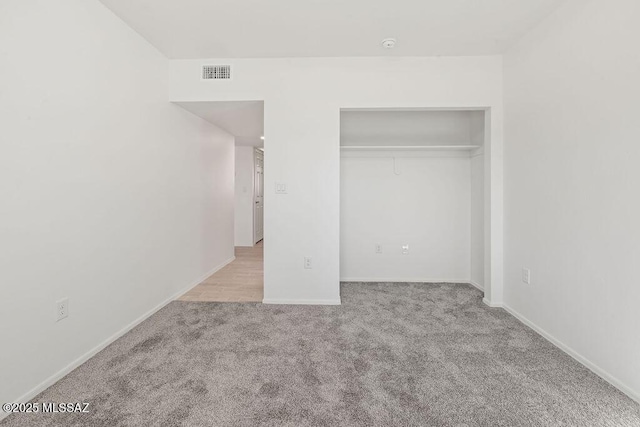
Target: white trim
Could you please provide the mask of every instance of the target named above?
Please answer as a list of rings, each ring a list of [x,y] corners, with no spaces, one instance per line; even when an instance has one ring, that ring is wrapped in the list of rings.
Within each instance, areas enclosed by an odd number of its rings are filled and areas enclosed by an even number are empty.
[[[468,151],[480,148],[480,145],[467,145],[453,144],[451,145],[414,145],[408,146],[392,145],[386,146],[370,145],[366,146],[352,145],[345,145],[339,147],[343,151],[428,151],[432,150],[441,151],[457,150]]]
[[[492,302],[485,297],[482,301],[483,301],[483,303],[492,308],[503,308],[503,304],[498,302]]]
[[[465,112],[470,111],[486,111],[488,107],[485,105],[474,105],[460,106],[456,105],[452,106],[445,106],[441,105],[431,106],[425,106],[421,104],[419,105],[397,107],[393,106],[389,107],[384,107],[364,105],[344,107],[340,107],[340,111],[359,112],[370,112],[368,111],[379,112],[383,111],[386,112],[411,111],[461,111]]]
[[[478,283],[473,281],[468,281],[467,283],[471,284],[471,285],[479,290],[484,292],[484,287]]]
[[[265,304],[295,305],[341,305],[341,298],[325,300],[301,299],[280,299],[266,298],[261,301]]]
[[[223,268],[232,262],[236,259],[235,255],[220,264],[212,270],[205,274],[200,280],[199,284],[207,278]],[[197,286],[196,284],[194,287]]]
[[[507,312],[524,324],[532,329],[558,348],[566,353],[584,366],[619,390],[633,400],[640,403],[640,392],[634,390],[615,377],[604,370],[552,335],[537,325],[515,310],[505,304],[503,307]]]
[[[191,283],[190,287],[185,290],[181,291],[183,293],[175,294],[173,299],[175,299],[193,288],[201,283],[210,276],[214,274],[232,262],[236,259],[235,255],[234,255],[208,272],[202,276],[196,281]],[[170,300],[164,304],[166,305]]]
[[[265,224],[264,217],[264,149],[260,149],[255,146],[253,151],[252,170],[252,225],[253,245],[250,247],[255,247],[255,245],[264,239]],[[256,182],[257,162],[258,154],[262,156],[262,171],[263,199],[262,204],[263,214],[262,235],[259,239],[257,235],[256,220]]]
[[[234,256],[214,268],[190,284],[186,287],[175,293],[121,329],[99,344],[88,351],[54,374],[21,396],[11,401],[17,403],[26,403],[51,386],[122,336],[151,316],[168,304],[188,291],[225,266],[235,260]],[[10,414],[0,411],[0,420],[3,419]]]
[[[401,158],[470,158],[472,150],[448,150],[444,149],[420,150],[411,150],[407,149],[403,150],[376,150],[372,149],[368,150],[349,150],[341,149],[340,154],[341,158],[349,158],[364,159],[371,158],[376,159],[383,158],[385,159],[394,157]]]
[[[437,279],[415,278],[341,278],[339,282],[376,282],[399,283],[405,282],[410,283],[437,283],[468,284],[470,283],[469,279]]]
[[[485,153],[484,146],[480,146],[480,147],[475,150],[474,150],[471,152],[469,157],[472,158],[484,155]]]

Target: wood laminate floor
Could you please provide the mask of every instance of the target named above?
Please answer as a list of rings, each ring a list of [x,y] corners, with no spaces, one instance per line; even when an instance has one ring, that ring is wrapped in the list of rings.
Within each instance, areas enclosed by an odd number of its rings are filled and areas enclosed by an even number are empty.
[[[236,259],[179,298],[180,301],[225,302],[262,302],[263,296],[263,240],[252,247],[235,247],[235,253]]]

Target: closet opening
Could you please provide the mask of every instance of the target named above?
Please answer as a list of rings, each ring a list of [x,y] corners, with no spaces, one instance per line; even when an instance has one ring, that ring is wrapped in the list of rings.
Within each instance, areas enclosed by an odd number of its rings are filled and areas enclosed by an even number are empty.
[[[489,261],[486,238],[487,234],[485,183],[486,172],[485,146],[490,134],[490,114],[484,109],[342,109],[340,117],[341,182],[340,187],[340,282],[382,282],[391,284],[401,282],[469,284],[483,291],[485,284],[485,267]]]

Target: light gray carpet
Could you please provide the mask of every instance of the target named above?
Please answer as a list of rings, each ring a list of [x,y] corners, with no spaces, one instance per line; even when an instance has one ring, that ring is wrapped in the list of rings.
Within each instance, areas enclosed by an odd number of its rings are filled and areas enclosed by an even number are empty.
[[[173,302],[36,398],[36,402],[91,402],[90,414],[11,415],[1,425],[12,426],[337,426],[640,426],[640,406],[629,399],[501,309],[490,309],[481,302],[481,293],[468,285],[434,284],[372,284],[352,283],[342,284],[342,306],[282,306],[250,304]]]

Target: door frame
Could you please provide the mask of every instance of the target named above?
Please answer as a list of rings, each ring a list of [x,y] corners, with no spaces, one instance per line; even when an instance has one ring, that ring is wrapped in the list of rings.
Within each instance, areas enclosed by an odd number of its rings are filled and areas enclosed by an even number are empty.
[[[254,179],[253,192],[253,245],[264,239],[264,150],[259,148],[254,148],[253,157],[253,177]],[[262,188],[262,236],[258,236],[257,231],[258,229],[256,225],[257,221],[256,209],[256,205],[258,204],[257,198],[258,188],[258,183],[256,179],[257,171],[257,166],[258,156],[262,156],[262,181],[261,179]]]

